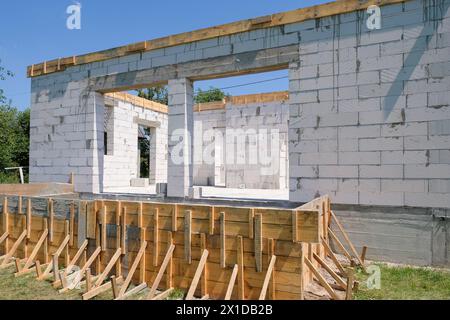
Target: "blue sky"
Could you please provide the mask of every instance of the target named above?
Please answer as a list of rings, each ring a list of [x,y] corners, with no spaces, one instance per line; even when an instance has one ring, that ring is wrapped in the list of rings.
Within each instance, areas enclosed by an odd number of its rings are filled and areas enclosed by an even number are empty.
[[[228,0],[224,1],[200,0],[165,1],[137,0],[118,1],[96,0],[81,0],[82,10],[82,30],[67,30],[66,25],[66,8],[75,2],[70,0],[51,0],[29,1],[17,0],[15,1],[2,1],[2,17],[0,21],[0,57],[3,66],[15,73],[14,78],[0,82],[0,88],[4,89],[7,97],[12,100],[12,104],[22,109],[29,106],[30,80],[26,78],[26,67],[30,64],[61,57],[81,54],[110,48],[144,40],[148,40],[164,36],[235,21],[299,8],[327,2],[323,0]],[[196,83],[196,87],[207,88],[211,85],[219,87],[225,87],[283,76],[287,73],[283,71],[270,74],[265,74]],[[227,90],[234,95],[287,89],[287,79]]]

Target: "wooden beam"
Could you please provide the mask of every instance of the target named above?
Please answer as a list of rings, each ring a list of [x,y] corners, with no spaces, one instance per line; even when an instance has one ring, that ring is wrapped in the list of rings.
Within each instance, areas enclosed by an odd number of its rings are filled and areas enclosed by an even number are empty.
[[[150,290],[149,295],[148,293],[147,299],[151,299],[155,296],[156,290],[157,290],[161,280],[167,267],[171,261],[172,260],[173,252],[175,248],[175,245],[171,244],[167,252],[162,264],[156,277]]]
[[[322,243],[325,249],[326,253],[331,259],[342,274],[345,274],[345,271],[342,265],[339,261],[326,240],[323,237],[322,239]]]
[[[254,241],[255,251],[256,271],[258,272],[262,272],[262,215],[260,214],[255,214],[255,232]]]
[[[315,253],[313,253],[314,259],[331,275],[335,280],[337,284],[345,290],[346,286],[346,284],[342,279],[341,277],[336,274],[332,268]]]
[[[107,207],[103,205],[100,216],[101,222],[101,244],[102,250],[104,253],[107,249]]]
[[[86,290],[87,292],[91,291],[92,287],[92,277],[91,270],[92,269],[88,268],[86,270]]]
[[[173,260],[171,256],[170,259],[167,265],[166,272],[166,288],[172,288],[173,286]],[[173,237],[172,232],[168,231],[167,234],[167,248],[170,248],[171,245],[173,245]]]
[[[116,299],[119,295],[119,291],[116,279],[116,276],[112,275],[110,279],[111,283],[112,290],[113,294],[113,299]]]
[[[353,254],[358,261],[362,269],[365,271],[364,263],[359,255],[350,239],[340,222],[336,216],[333,211],[331,211],[331,215],[342,234],[344,238],[348,244]]]
[[[403,3],[406,0],[369,0],[362,2],[359,0],[346,0],[345,2],[337,1],[274,14],[267,16],[253,18],[187,32],[146,41],[142,41],[111,49],[91,53],[78,56],[70,56],[27,66],[27,77],[34,77],[54,72],[58,72],[64,70],[70,66],[91,63],[121,57],[138,52],[145,52],[183,44],[241,33],[251,31],[257,29],[261,29],[302,22],[308,20],[317,19],[351,12],[365,10],[371,5],[376,5],[381,6],[391,4]]]
[[[191,255],[192,250],[191,246],[192,238],[192,211],[188,210],[185,212],[184,225],[184,251],[185,259],[190,265],[192,262],[192,253]]]
[[[255,209],[253,208],[249,210],[249,222],[248,220],[249,226],[249,238],[252,239],[254,238],[254,223]]]
[[[153,267],[157,267],[159,263],[159,210],[160,209],[156,208],[153,217]]]
[[[23,214],[23,200],[22,196],[19,195],[18,198],[18,214],[21,215]]]
[[[48,220],[49,218],[48,230],[49,234],[48,239],[51,244],[53,243],[54,239],[54,203],[52,198],[48,199]]]
[[[142,283],[137,286],[133,288],[126,292],[123,296],[115,298],[115,300],[124,300],[136,294],[137,294],[143,290],[147,288],[147,284],[146,283]]]
[[[215,229],[215,207],[213,206],[212,205],[209,214],[209,235],[214,235]]]
[[[178,210],[178,206],[179,205],[175,204],[173,209],[172,212],[172,231],[175,232],[177,231],[177,226]]]
[[[52,264],[50,266],[53,270],[54,281],[60,280],[59,279],[59,267],[58,260],[59,256],[55,254],[52,257]]]
[[[48,229],[45,229],[42,234],[32,252],[25,264],[23,268],[23,270],[29,269],[33,263],[34,260],[43,244],[48,235]]]
[[[0,246],[9,236],[9,232],[6,231],[0,238]]]
[[[144,203],[140,202],[137,204],[139,205],[138,210],[138,228],[143,228],[143,204]]]
[[[276,256],[272,255],[271,260],[265,277],[262,288],[260,296],[259,295],[259,300],[265,300],[269,283],[270,280],[273,275],[273,272],[276,261]]]
[[[232,293],[235,285],[236,280],[238,273],[239,268],[237,264],[235,264],[229,281],[226,293],[224,300],[229,301],[227,300],[231,300]]]
[[[298,243],[298,245],[300,249],[299,266],[300,272],[299,271],[300,281],[300,289],[299,300],[304,300],[305,278],[305,259],[304,244],[302,243]]]
[[[82,295],[82,300],[89,300],[99,295],[100,294],[105,292],[111,289],[112,287],[111,282],[105,282],[107,283],[98,286],[94,286],[90,291],[88,291]],[[116,280],[119,285],[122,281],[124,280],[122,279],[124,278],[120,277]]]
[[[100,276],[95,283],[95,285],[96,287],[101,285],[104,281],[108,275],[109,273],[115,265],[116,261],[120,258],[121,252],[121,248],[117,249],[115,253],[105,268]]]
[[[96,201],[89,201],[88,203],[87,201],[86,220],[86,237],[89,239],[95,239],[96,237],[96,233],[97,217],[96,219],[97,214],[96,209],[96,204],[95,206]]]
[[[190,287],[187,294],[186,299],[187,300],[192,300],[194,296],[199,281],[205,267],[209,252],[207,251],[209,250],[204,250],[198,265],[193,279]]]
[[[42,275],[42,270],[41,265],[38,259],[35,263],[35,266],[37,278],[40,278]],[[21,268],[17,267],[17,272],[21,271],[19,269]],[[16,260],[17,262],[17,259]]]
[[[126,226],[127,220],[127,209],[128,208],[124,207],[123,208],[121,219],[121,245],[122,255],[125,255],[127,252],[126,248],[127,248],[126,244],[127,228],[127,224]]]
[[[27,232],[25,229],[15,242],[12,247],[9,251],[4,257],[2,262],[0,265],[0,269],[3,269],[5,265],[9,263],[11,259],[14,255],[17,250],[26,237]]]
[[[9,234],[9,221],[8,202],[8,198],[5,196],[3,199],[3,205],[2,214],[3,224],[2,222],[3,230],[3,234]],[[3,241],[4,243],[5,252],[8,252],[9,250],[9,236],[6,236]]]
[[[343,255],[351,262],[353,261],[352,257],[346,249],[342,243],[339,239],[330,228],[328,228],[328,232],[332,239],[340,250]]]
[[[244,300],[245,298],[245,293],[244,270],[244,266],[243,245],[243,237],[241,236],[237,236],[237,262],[239,270],[238,271],[238,300]]]
[[[86,262],[84,266],[80,269],[79,274],[80,275],[77,281],[74,281],[73,285],[74,289],[81,281],[84,274],[86,274],[86,285],[91,280],[91,276],[88,280],[88,275],[90,276],[91,274],[91,266],[97,258],[98,256],[101,252],[101,247],[97,247],[96,249]],[[61,293],[65,292],[69,289],[65,288],[59,291]],[[89,291],[91,290],[86,290]]]
[[[272,269],[272,274],[269,281],[268,292],[268,296],[269,300],[276,300],[275,297],[276,292],[275,289],[275,268]],[[268,239],[268,254],[269,264],[270,264],[272,257],[275,256],[275,240],[273,239]]]
[[[75,230],[75,203],[73,200],[72,203],[70,205],[70,214],[69,221],[70,239],[70,243],[69,241],[70,246],[73,246],[74,244]]]
[[[367,246],[363,246],[362,248],[361,259],[359,259],[363,262],[361,263],[365,263],[366,256],[368,247]]]
[[[298,242],[298,212],[295,210],[293,210],[292,213],[292,231],[293,243]]]
[[[86,249],[88,245],[88,240],[85,240],[78,250],[74,257],[72,259],[69,263],[69,264],[66,268],[64,274],[67,275],[70,273],[75,266],[75,265],[81,257],[83,253]]]
[[[339,298],[335,291],[333,290],[326,280],[307,257],[303,257],[306,264],[311,271],[317,279],[322,287],[324,287],[333,300],[339,300]]]
[[[169,298],[170,294],[174,291],[174,288],[170,288],[160,294],[149,299],[147,300],[165,300],[168,296]]]
[[[57,257],[56,258],[57,260],[60,256],[62,252],[69,242],[70,240],[70,235],[67,235],[63,240],[62,242],[55,253],[52,255]],[[54,272],[53,265],[54,264],[50,264],[44,272],[41,278],[39,278],[39,280],[43,280],[51,274],[49,273],[53,270]],[[55,279],[56,282],[59,279]]]
[[[124,282],[119,291],[117,297],[119,297],[123,296],[126,292],[132,280],[134,274],[139,264],[142,259],[145,259],[145,251],[147,247],[147,243],[148,242],[144,241],[140,248],[140,249],[134,261],[129,270],[127,277]]]
[[[201,296],[207,296],[208,294],[208,265],[206,261],[200,281],[201,291]],[[200,239],[201,245],[201,252],[205,252],[203,251],[207,249],[206,237],[206,233],[202,233],[200,234],[201,240]]]
[[[28,198],[27,203],[26,223],[27,231],[27,239],[29,239],[31,238],[32,222],[32,203],[31,198]]]
[[[220,260],[220,264],[221,268],[226,268],[226,225],[225,212],[220,212]]]

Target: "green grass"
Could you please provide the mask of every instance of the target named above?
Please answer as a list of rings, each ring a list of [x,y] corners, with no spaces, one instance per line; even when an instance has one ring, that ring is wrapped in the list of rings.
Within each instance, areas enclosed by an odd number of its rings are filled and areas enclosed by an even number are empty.
[[[381,287],[379,290],[375,289],[368,289],[366,283],[368,276],[359,271],[356,278],[360,281],[360,286],[358,291],[355,295],[355,300],[446,300],[450,299],[450,271],[446,270],[440,270],[424,268],[404,267],[403,266],[395,267],[389,266],[385,264],[376,264],[381,269]]]
[[[171,293],[167,299],[168,300],[179,300],[184,298],[185,292],[183,290],[179,289],[174,289]]]
[[[15,267],[0,270],[0,300],[81,300],[81,296],[82,292],[79,290],[74,290],[67,293],[61,294],[53,288],[50,282],[46,281],[37,281],[35,272],[30,274],[18,277],[14,277]],[[107,292],[96,297],[97,300],[108,300],[112,299],[112,292]]]

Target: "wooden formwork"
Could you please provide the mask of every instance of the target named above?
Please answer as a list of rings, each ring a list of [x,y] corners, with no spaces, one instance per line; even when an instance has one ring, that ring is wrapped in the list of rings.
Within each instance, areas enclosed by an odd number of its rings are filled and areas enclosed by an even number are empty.
[[[113,290],[115,299],[125,299],[149,287],[148,299],[162,299],[174,288],[184,289],[187,293],[186,298],[237,299],[303,299],[306,286],[315,280],[324,287],[332,299],[341,299],[334,289],[347,290],[347,269],[337,261],[329,246],[330,222],[334,218],[328,197],[322,197],[296,209],[252,208],[183,204],[119,201],[87,201],[55,200],[44,198],[9,197],[3,197],[0,236],[5,234],[0,250],[9,260],[14,256],[18,275],[36,270],[38,280],[52,278],[54,286],[62,292],[76,288],[75,284],[83,284],[85,288],[84,299],[89,299],[106,290]],[[349,262],[358,262],[361,258],[350,249]],[[336,280],[330,284],[322,275],[324,269]],[[76,264],[79,268],[77,276],[68,283],[68,279]],[[325,261],[332,258],[333,268]]]

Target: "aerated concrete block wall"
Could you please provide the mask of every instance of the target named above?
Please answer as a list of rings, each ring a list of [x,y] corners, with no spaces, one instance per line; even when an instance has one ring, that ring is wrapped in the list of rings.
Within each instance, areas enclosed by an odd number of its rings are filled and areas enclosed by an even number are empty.
[[[118,100],[115,100],[108,123],[108,142],[107,155],[104,156],[104,168],[103,191],[108,192],[112,192],[115,188],[126,187],[130,187],[131,180],[138,178],[138,128],[139,124],[152,127],[152,137],[150,155],[151,153],[151,165],[150,184],[161,183],[167,183],[167,144],[168,118],[167,114],[158,112]]]
[[[329,194],[335,203],[349,204],[436,207],[450,208],[450,20],[449,1],[408,1],[402,4],[382,7],[382,29],[370,31],[366,26],[366,16],[358,12],[313,21],[286,26],[285,32],[299,31],[301,37],[299,62],[290,65],[290,91],[291,97],[290,120],[290,199],[296,201],[307,201],[315,196]]]
[[[403,207],[420,207],[428,218],[413,221],[421,226],[415,230],[410,220],[395,220],[408,229],[415,239],[425,232],[433,240],[424,248],[430,257],[436,254],[436,242],[446,244],[449,240],[439,241],[429,222],[438,220],[430,208],[450,209],[450,133],[448,129],[450,120],[449,98],[450,84],[450,0],[414,0],[381,7],[381,30],[368,30],[366,24],[369,15],[365,10],[281,26],[266,28],[150,51],[83,65],[73,66],[61,72],[32,78],[30,177],[31,182],[49,181],[68,182],[71,172],[75,173],[75,187],[77,191],[95,193],[103,191],[103,129],[104,105],[102,92],[120,91],[133,86],[146,86],[153,83],[168,83],[172,98],[169,102],[169,160],[172,150],[171,138],[181,138],[171,133],[173,128],[184,128],[183,139],[193,133],[191,80],[272,68],[289,67],[290,80],[289,155],[290,201],[308,201],[316,196],[327,193],[338,203],[344,206],[369,207],[368,212],[379,212],[377,219],[385,219],[387,225],[391,220],[382,213],[389,207],[393,215]],[[180,165],[168,162],[168,196],[187,197],[193,182],[193,165]],[[353,232],[367,232],[383,258],[395,261],[398,251],[387,248],[382,242],[388,230],[381,226],[373,229],[369,219],[358,224]],[[187,142],[181,151],[191,160],[191,146]],[[408,250],[408,255],[415,259],[424,252]],[[425,260],[434,263],[435,258]]]

